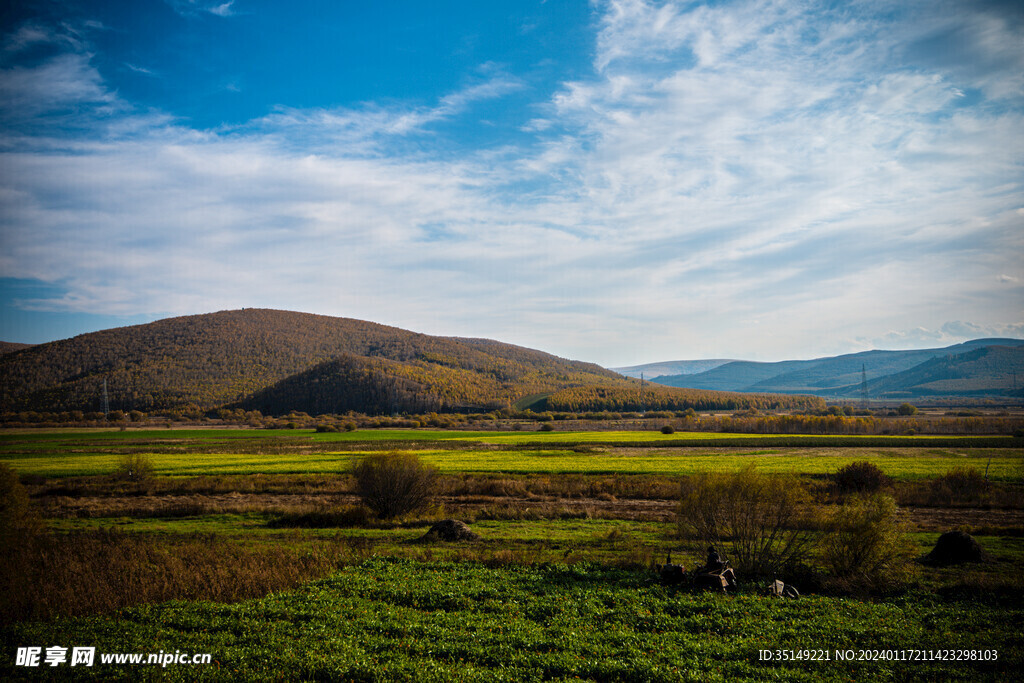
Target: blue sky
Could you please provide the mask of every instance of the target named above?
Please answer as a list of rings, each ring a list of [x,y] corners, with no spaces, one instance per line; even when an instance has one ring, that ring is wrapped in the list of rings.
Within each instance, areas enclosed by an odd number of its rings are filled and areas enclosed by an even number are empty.
[[[0,340],[38,342],[171,316],[245,307],[269,307],[365,319],[432,334],[494,338],[608,366],[700,357],[803,358],[877,348],[939,346],[984,336],[1024,337],[1024,11],[1017,2],[647,2],[643,1],[327,2],[109,0],[104,2],[18,2],[0,12]]]

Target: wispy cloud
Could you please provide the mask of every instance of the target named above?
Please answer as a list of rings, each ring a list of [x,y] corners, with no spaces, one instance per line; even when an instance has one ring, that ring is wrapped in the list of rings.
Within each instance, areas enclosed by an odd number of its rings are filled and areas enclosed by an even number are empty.
[[[450,119],[463,113],[474,103],[499,98],[522,88],[518,81],[505,75],[496,75],[483,82],[477,83],[445,96],[432,106],[384,106],[369,104],[361,108],[305,109],[281,107],[274,113],[254,122],[246,130],[290,141],[294,144],[308,148],[329,147],[337,150],[337,145],[344,144],[349,154],[381,151],[381,145],[411,135],[425,133],[431,124]]]
[[[235,14],[233,8],[234,0],[230,0],[227,2],[221,2],[205,0],[165,0],[176,12],[184,16],[193,16],[201,14],[210,14],[222,17],[229,17]]]

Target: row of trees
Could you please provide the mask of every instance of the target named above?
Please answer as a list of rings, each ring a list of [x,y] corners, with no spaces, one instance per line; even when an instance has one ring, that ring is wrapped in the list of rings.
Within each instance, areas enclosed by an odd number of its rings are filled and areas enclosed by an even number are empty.
[[[696,411],[735,410],[791,410],[803,412],[823,411],[827,407],[823,398],[812,396],[753,394],[698,390],[649,385],[641,391],[634,382],[627,386],[580,386],[562,389],[548,396],[545,402],[546,410],[575,413],[598,411],[684,411],[691,408]]]
[[[314,428],[320,426],[342,428],[347,425],[363,428],[463,428],[478,429],[531,428],[530,423],[561,429],[654,429],[669,428],[675,431],[785,435],[808,434],[884,435],[930,434],[945,435],[985,435],[996,434],[1024,436],[1024,418],[1005,416],[976,416],[916,417],[821,415],[766,415],[760,414],[700,415],[690,408],[684,411],[566,413],[515,411],[507,406],[485,413],[446,413],[437,411],[374,415],[351,411],[327,414],[292,410],[277,416],[265,415],[262,411],[239,408],[208,410],[192,405],[180,409],[159,411],[153,413],[112,411],[107,414],[97,411],[38,412],[34,411],[0,413],[0,424],[8,426],[49,426],[70,425],[97,426],[106,424],[135,425],[215,421],[258,428]]]

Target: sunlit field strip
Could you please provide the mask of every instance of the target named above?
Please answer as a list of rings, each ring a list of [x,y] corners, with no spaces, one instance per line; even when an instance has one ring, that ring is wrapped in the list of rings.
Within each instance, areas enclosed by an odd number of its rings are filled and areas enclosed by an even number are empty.
[[[735,471],[752,463],[761,471],[815,475],[830,474],[854,460],[867,460],[874,463],[890,476],[903,479],[940,476],[957,466],[969,466],[988,473],[989,479],[1005,481],[1024,481],[1024,458],[1014,452],[975,450],[962,455],[946,451],[890,450],[844,448],[840,449],[783,449],[776,452],[731,452],[697,453],[687,450],[676,452],[652,451],[636,455],[615,453],[583,454],[565,450],[481,451],[455,450],[421,450],[416,453],[425,461],[447,474],[466,473],[482,474],[489,473],[526,474],[688,475],[708,471]],[[186,453],[149,453],[155,474],[165,476],[188,476],[242,474],[339,474],[347,472],[360,452],[281,454]],[[53,477],[103,475],[116,470],[120,456],[111,454],[66,453],[49,456],[3,455],[0,459],[19,472]]]
[[[41,430],[20,429],[0,431],[0,445],[12,443],[27,444],[64,443],[87,444],[91,442],[128,442],[142,440],[175,441],[225,441],[249,439],[293,441],[308,438],[315,442],[422,441],[464,440],[498,444],[549,443],[609,443],[729,440],[760,440],[776,438],[844,440],[862,440],[883,439],[896,443],[915,443],[938,439],[958,438],[941,435],[896,436],[824,434],[787,435],[783,434],[754,434],[678,431],[672,434],[662,434],[659,430],[628,431],[488,431],[431,430],[425,429],[375,429],[333,433],[317,433],[312,430],[194,429],[128,429],[124,431],[113,429],[63,429]]]

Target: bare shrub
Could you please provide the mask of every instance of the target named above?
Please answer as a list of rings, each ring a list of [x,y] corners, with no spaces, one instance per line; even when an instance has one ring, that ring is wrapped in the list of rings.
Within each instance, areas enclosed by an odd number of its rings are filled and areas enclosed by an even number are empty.
[[[421,510],[432,501],[437,473],[435,469],[422,463],[415,454],[403,452],[389,452],[365,456],[353,470],[357,494],[362,498],[363,503],[383,519],[389,519]]]
[[[147,482],[153,475],[154,468],[151,459],[145,455],[136,453],[131,453],[122,456],[119,461],[114,473],[115,478],[136,482]]]
[[[801,563],[812,546],[814,525],[809,518],[809,495],[795,476],[760,474],[751,465],[736,473],[704,473],[690,477],[683,483],[678,521],[681,534],[711,545],[721,545],[731,538],[736,568],[744,572],[764,576],[776,575]]]
[[[833,584],[842,588],[875,590],[888,588],[903,582],[908,572],[908,563],[914,551],[909,541],[904,524],[898,518],[896,501],[889,495],[879,492],[852,496],[834,510],[823,541],[822,560],[838,582]]]
[[[834,474],[834,480],[838,489],[844,493],[850,493],[875,492],[889,484],[889,479],[879,467],[868,461],[858,461],[842,467]]]
[[[931,499],[933,504],[980,503],[986,499],[989,492],[989,483],[977,469],[963,466],[957,466],[932,482],[931,487]]]

